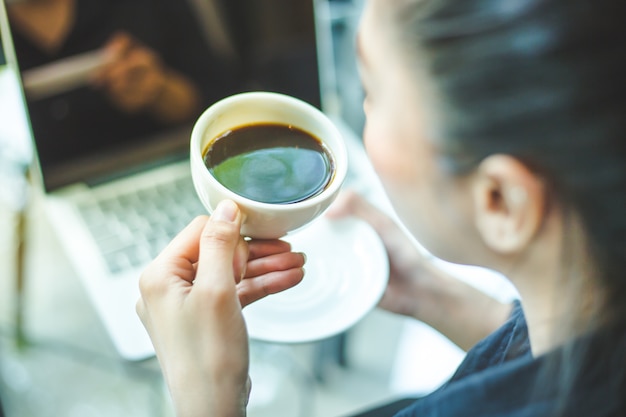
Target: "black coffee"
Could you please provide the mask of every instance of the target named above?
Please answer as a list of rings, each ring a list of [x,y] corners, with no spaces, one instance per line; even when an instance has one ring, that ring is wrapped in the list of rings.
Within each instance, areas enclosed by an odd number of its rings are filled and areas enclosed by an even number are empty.
[[[267,123],[244,126],[227,132],[210,143],[204,154],[204,160],[207,167],[218,181],[234,192],[247,198],[264,203],[283,204],[295,203],[319,194],[330,182],[335,166],[329,152],[319,139],[300,129],[288,125]]]

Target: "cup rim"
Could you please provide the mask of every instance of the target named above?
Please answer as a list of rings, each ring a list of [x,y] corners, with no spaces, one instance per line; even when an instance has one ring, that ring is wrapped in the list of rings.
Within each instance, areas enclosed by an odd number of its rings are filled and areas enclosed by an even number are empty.
[[[280,212],[307,208],[318,205],[329,197],[335,194],[342,185],[347,174],[348,166],[348,161],[346,144],[339,130],[329,117],[319,109],[301,99],[280,93],[261,91],[254,91],[235,94],[227,97],[216,102],[204,111],[196,121],[192,130],[190,155],[193,163],[190,169],[198,171],[201,176],[207,180],[223,194],[233,201],[264,209],[269,209]],[[270,203],[262,202],[245,197],[232,191],[217,180],[206,168],[202,155],[204,131],[208,120],[215,114],[239,101],[251,99],[267,100],[296,107],[300,111],[311,112],[317,119],[326,125],[326,129],[331,131],[334,136],[338,138],[336,147],[331,147],[323,138],[319,138],[330,150],[335,160],[335,169],[329,185],[315,196],[293,203]],[[197,165],[205,169],[197,170]],[[296,125],[306,131],[306,129]]]

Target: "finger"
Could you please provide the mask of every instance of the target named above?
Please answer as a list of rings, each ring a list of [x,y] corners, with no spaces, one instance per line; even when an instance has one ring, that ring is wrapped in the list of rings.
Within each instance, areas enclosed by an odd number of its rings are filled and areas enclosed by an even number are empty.
[[[126,59],[117,62],[111,67],[106,75],[106,79],[105,81],[110,90],[119,92],[134,88],[135,88],[135,84],[143,75],[146,70],[145,68],[135,65],[135,63]]]
[[[144,300],[141,296],[136,302],[135,307],[136,313],[139,317],[143,324],[146,325],[146,319],[147,317],[145,304]]]
[[[199,216],[194,219],[180,232],[172,240],[162,251],[157,257],[157,259],[161,259],[182,258],[193,264],[197,262],[199,257],[199,243],[201,234],[208,220],[208,216]]]
[[[107,43],[105,44],[104,49],[113,56],[120,57],[124,55],[127,51],[133,47],[133,40],[131,36],[125,32],[121,31],[113,34]]]
[[[251,240],[248,242],[249,246],[249,260],[251,260],[275,254],[291,251],[291,244],[287,242],[279,240]]]
[[[241,238],[240,231],[242,220],[242,215],[237,205],[231,199],[220,202],[207,222],[201,234],[199,260],[196,277],[193,285],[214,288],[224,288],[234,284],[234,276],[233,265],[236,248]]]
[[[126,82],[124,74],[128,71],[127,68],[128,64],[122,59],[119,58],[112,61],[105,67],[101,69],[94,79],[94,86],[104,90],[109,93],[113,93],[120,90],[123,90]]]
[[[371,226],[381,239],[385,247],[390,260],[390,267],[392,270],[397,263],[411,259],[416,256],[414,243],[404,229],[402,229],[398,223],[382,210],[372,204],[360,195],[353,191],[346,191],[336,199],[337,205],[327,214],[331,218],[337,218],[349,216],[353,216],[367,222]]]
[[[102,48],[103,52],[106,57],[106,64],[92,75],[92,84],[97,87],[103,87],[109,77],[109,72],[124,59],[124,57],[132,46],[132,39],[126,32],[117,32],[110,38]]]
[[[106,82],[111,83],[115,81],[119,83],[124,83],[123,88],[129,88],[135,83],[151,71],[160,71],[160,67],[157,63],[156,57],[148,51],[139,47],[126,44],[123,54],[119,52],[105,69],[100,77]]]
[[[295,268],[302,268],[306,261],[305,255],[301,253],[285,252],[283,253],[275,254],[253,260],[248,262],[245,277],[246,278],[256,277],[274,271],[283,271]]]
[[[247,242],[241,236],[236,247],[233,263],[234,275],[237,283],[245,276],[247,268],[249,254],[249,250]]]
[[[237,292],[242,308],[271,294],[275,294],[293,287],[302,281],[305,273],[304,268],[294,268],[289,270],[272,272],[258,277],[241,281],[237,286]]]
[[[359,194],[353,191],[348,189],[344,189],[338,196],[334,202],[331,205],[324,215],[330,218],[339,218],[354,215],[355,205],[360,197],[361,198]]]
[[[129,51],[128,61],[131,62],[133,66],[145,68],[149,70],[161,70],[161,64],[160,60],[158,56],[155,52],[150,49],[140,46],[138,46]]]
[[[380,236],[385,235],[390,228],[394,229],[398,227],[391,218],[360,195],[353,191],[349,190],[340,194],[326,214],[330,218],[339,218],[349,216],[354,216],[363,220],[370,224]]]
[[[173,277],[184,280],[191,283],[195,276],[193,264],[197,261],[199,253],[199,242],[201,234],[208,219],[208,216],[199,216],[193,220],[180,232],[170,242],[140,276],[138,283],[141,297],[136,307],[139,315],[143,318],[147,311],[144,299],[157,298],[165,293],[167,286],[166,282]]]

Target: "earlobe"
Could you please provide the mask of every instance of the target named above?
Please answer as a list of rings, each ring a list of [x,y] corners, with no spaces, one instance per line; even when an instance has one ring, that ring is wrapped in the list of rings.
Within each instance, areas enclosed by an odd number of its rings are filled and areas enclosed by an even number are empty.
[[[475,225],[485,244],[493,251],[502,254],[513,254],[521,252],[529,246],[536,234],[540,230],[544,214],[545,198],[543,183],[541,179],[518,160],[510,156],[504,155],[492,155],[481,162],[475,174],[472,186],[472,196],[474,203]]]

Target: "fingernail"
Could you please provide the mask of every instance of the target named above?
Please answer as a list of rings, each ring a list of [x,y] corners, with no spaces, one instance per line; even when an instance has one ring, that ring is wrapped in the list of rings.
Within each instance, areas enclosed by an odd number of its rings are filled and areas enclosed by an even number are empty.
[[[306,264],[307,260],[307,256],[304,252],[300,252],[300,253],[303,258],[303,264]]]
[[[213,220],[228,222],[234,222],[237,216],[239,210],[237,205],[233,201],[229,200],[222,200],[217,206],[211,216]]]

